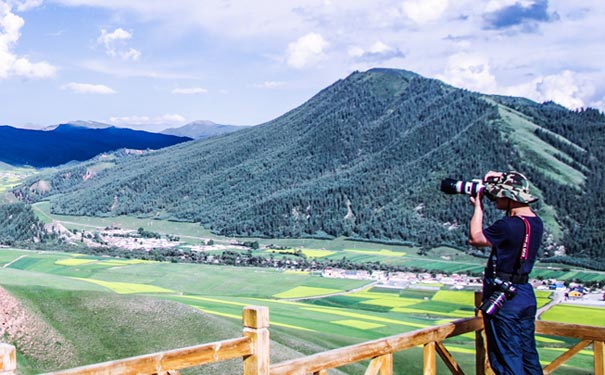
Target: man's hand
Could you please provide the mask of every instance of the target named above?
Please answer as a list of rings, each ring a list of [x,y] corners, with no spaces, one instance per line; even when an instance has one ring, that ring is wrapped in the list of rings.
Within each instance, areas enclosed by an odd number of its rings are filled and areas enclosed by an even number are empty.
[[[477,192],[476,196],[470,196],[470,200],[471,204],[475,207],[475,210],[480,209],[482,212],[483,208],[482,197],[482,192]]]
[[[501,177],[505,174],[502,172],[492,171],[488,171],[484,177],[483,181],[485,182],[491,179],[496,179]]]

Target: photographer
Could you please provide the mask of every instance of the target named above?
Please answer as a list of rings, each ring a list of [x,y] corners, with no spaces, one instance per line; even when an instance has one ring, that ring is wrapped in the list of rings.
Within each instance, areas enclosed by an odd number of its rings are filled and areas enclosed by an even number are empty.
[[[544,374],[540,365],[534,336],[535,330],[536,300],[532,285],[528,283],[528,277],[536,259],[543,232],[543,223],[528,205],[538,200],[529,193],[529,183],[526,177],[515,171],[505,173],[489,171],[484,178],[485,188],[471,199],[474,209],[470,224],[469,243],[474,246],[493,248],[485,271],[483,291],[483,304],[481,308],[484,317],[489,363],[497,375]],[[483,217],[482,194],[494,201],[497,209],[505,211],[506,215],[487,228],[483,228]]]

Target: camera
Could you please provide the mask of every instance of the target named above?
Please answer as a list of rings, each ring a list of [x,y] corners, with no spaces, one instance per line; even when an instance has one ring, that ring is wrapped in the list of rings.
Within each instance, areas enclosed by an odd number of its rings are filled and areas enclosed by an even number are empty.
[[[447,194],[467,194],[471,196],[476,196],[478,192],[482,192],[485,186],[482,180],[478,179],[474,179],[470,181],[464,181],[456,180],[451,178],[447,178],[443,180],[442,179],[440,189],[441,191]]]
[[[511,299],[517,294],[517,290],[513,283],[509,281],[504,281],[499,278],[496,278],[492,281],[495,287],[495,291],[491,294],[487,300],[485,300],[479,308],[484,314],[488,315],[493,316],[499,311],[506,301]]]

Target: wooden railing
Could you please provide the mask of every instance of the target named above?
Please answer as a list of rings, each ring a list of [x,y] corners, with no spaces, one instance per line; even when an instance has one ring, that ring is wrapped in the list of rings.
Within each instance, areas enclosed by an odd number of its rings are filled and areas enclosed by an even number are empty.
[[[480,375],[492,373],[487,362],[483,334],[483,320],[479,317],[467,318],[440,325],[336,349],[275,364],[270,364],[269,313],[267,308],[251,306],[243,309],[243,337],[113,361],[53,372],[44,375],[102,375],[155,374],[162,375],[177,374],[181,369],[239,358],[243,360],[243,375],[290,375],[303,374],[328,375],[328,370],[363,361],[370,360],[365,375],[391,375],[395,373],[393,367],[393,354],[417,346],[423,346],[423,366],[425,375],[436,374],[438,354],[452,374],[465,374],[463,370],[444,345],[445,339],[467,333],[475,332],[475,374]],[[536,334],[580,339],[580,341],[544,368],[544,373],[549,374],[587,346],[592,345],[594,356],[594,375],[605,375],[605,327],[600,327],[541,321],[536,321]],[[16,350],[12,345],[0,344],[0,375],[16,375]],[[474,298],[479,301],[479,295]]]

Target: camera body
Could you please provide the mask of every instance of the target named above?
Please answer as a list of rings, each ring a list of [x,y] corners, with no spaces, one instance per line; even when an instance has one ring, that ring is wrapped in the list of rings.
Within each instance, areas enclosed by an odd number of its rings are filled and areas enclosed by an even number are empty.
[[[445,178],[441,182],[440,190],[447,194],[466,194],[471,196],[475,196],[479,193],[482,192],[485,187],[484,182],[479,179],[474,179],[470,181],[465,181],[457,180],[450,178]]]
[[[494,316],[501,309],[505,302],[513,298],[517,294],[517,289],[511,281],[504,281],[499,278],[495,278],[493,282],[495,289],[493,293],[485,300],[479,308],[483,313],[490,316]]]

